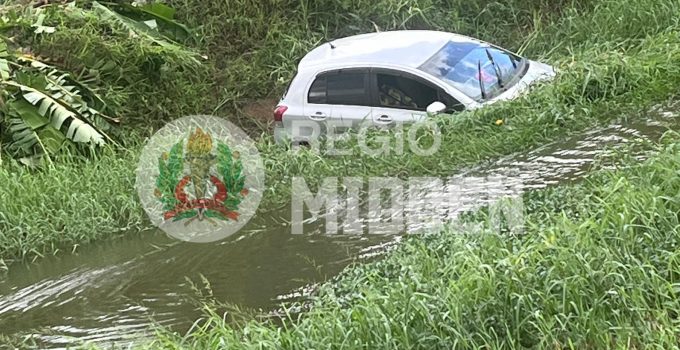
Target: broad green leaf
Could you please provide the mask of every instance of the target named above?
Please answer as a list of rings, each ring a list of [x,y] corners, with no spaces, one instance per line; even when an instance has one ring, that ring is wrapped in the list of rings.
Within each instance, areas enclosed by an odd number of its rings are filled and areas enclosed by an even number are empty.
[[[9,56],[9,54],[7,50],[7,44],[4,40],[0,39],[0,58],[5,58]]]
[[[111,128],[109,122],[117,123],[121,120],[109,116],[104,113],[107,107],[107,103],[92,89],[84,83],[73,78],[70,74],[61,72],[56,68],[33,59],[26,58],[25,61],[30,61],[32,67],[34,67],[46,74],[42,77],[41,82],[46,82],[44,90],[49,90],[53,99],[59,100],[63,99],[72,109],[76,110],[85,117],[89,123],[96,125],[97,128],[104,130]],[[85,100],[85,95],[87,97],[95,108],[91,108]]]
[[[158,26],[156,21],[154,20],[149,20],[142,22],[145,24],[150,28],[154,30],[157,30]]]
[[[9,54],[7,50],[7,45],[5,41],[0,38],[0,78],[2,78],[2,80],[8,80],[10,75],[11,71],[9,67],[9,63],[7,59],[5,58],[9,57]]]
[[[20,85],[12,82],[6,82],[6,84],[19,87],[23,93],[24,98],[30,103],[34,105],[39,104],[38,113],[50,119],[50,124],[56,129],[60,129],[63,124],[66,120],[70,120],[71,122],[67,136],[77,142],[91,142],[95,144],[100,145],[105,143],[103,135],[91,126],[80,120],[76,114],[48,95],[42,92],[27,86]]]
[[[15,112],[17,116],[18,116],[33,130],[40,128],[48,124],[49,120],[45,117],[39,114],[35,106],[23,99],[16,99],[8,103],[9,108]]]
[[[0,58],[0,78],[3,80],[8,80],[10,76],[11,71],[10,70],[8,62],[6,59]]]
[[[34,89],[40,90],[44,90],[47,86],[47,82],[44,76],[40,74],[35,73],[24,70],[17,70],[14,75],[14,80],[18,84],[14,86],[21,86],[21,85],[30,87]]]
[[[66,120],[70,118],[76,118],[76,114],[60,105],[59,103],[55,101],[50,98],[45,98],[41,104],[41,111],[43,106],[48,106],[49,113],[42,115],[50,115],[51,125],[58,129],[59,129]]]
[[[105,144],[103,137],[91,126],[78,119],[73,119],[65,136],[75,142],[92,142],[96,144]]]
[[[53,154],[59,151],[63,144],[66,139],[62,133],[58,130],[48,125],[48,126],[44,128],[37,132],[38,137],[39,137],[41,142],[44,147],[49,153]]]
[[[157,20],[161,31],[167,35],[171,35],[171,39],[178,41],[183,41],[191,36],[191,31],[184,25],[174,20],[175,9],[160,3],[151,3],[138,8],[147,15],[151,16]]]
[[[136,35],[143,36],[159,45],[166,47],[175,46],[171,43],[164,40],[162,35],[157,31],[153,30],[143,23],[134,20],[128,17],[122,15],[95,1],[92,4],[92,9],[99,13],[103,19],[112,21],[120,25]]]
[[[106,139],[113,141],[101,131],[110,126],[109,121],[117,122],[117,119],[110,118],[99,111],[106,106],[106,102],[90,88],[72,78],[71,75],[26,55],[16,55],[7,53],[7,44],[0,37],[0,91],[5,91],[4,99],[6,103],[4,108],[5,134],[10,139],[9,148],[18,151],[17,156],[21,156],[20,160],[24,165],[36,164],[36,160],[49,159],[50,155],[71,147],[74,152],[81,150],[74,143],[88,143],[98,145],[104,144]],[[36,21],[35,26],[41,26],[44,16]],[[11,62],[19,63],[14,67]]]
[[[19,118],[12,118],[8,121],[9,126],[8,130],[11,135],[13,141],[9,146],[14,149],[19,149],[26,153],[32,153],[33,146],[38,143],[38,138],[34,131],[30,129],[26,123]]]
[[[144,23],[151,19],[156,21],[156,25],[149,25],[153,32],[173,41],[183,41],[190,37],[191,33],[189,29],[184,25],[175,21],[174,18],[175,10],[163,4],[158,3],[154,3],[141,6],[133,6],[129,4],[125,4],[105,2],[104,5],[109,7],[109,10],[136,23]]]
[[[164,4],[160,3],[153,3],[139,6],[140,9],[150,14],[170,20],[174,19],[174,15],[176,10]]]

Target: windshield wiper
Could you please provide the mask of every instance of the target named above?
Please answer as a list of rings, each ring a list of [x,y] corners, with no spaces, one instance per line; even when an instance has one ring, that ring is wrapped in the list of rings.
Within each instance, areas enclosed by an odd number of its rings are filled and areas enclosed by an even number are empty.
[[[501,88],[504,88],[504,84],[503,84],[501,75],[500,70],[496,64],[491,54],[488,49],[489,48],[485,48],[485,50],[486,54],[492,65],[497,78],[498,83]]]
[[[486,99],[486,93],[483,84],[482,77],[481,60],[478,60],[478,78],[481,95],[481,97],[482,99]]]

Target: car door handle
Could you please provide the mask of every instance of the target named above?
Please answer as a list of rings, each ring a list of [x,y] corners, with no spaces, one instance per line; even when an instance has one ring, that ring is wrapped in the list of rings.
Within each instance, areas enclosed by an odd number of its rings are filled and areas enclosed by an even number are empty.
[[[378,117],[377,120],[381,122],[391,122],[392,120],[392,118],[390,116],[386,115],[382,115]]]
[[[318,111],[319,112],[315,112],[312,116],[311,114],[309,118],[313,120],[324,120],[327,118],[327,114],[326,114],[322,112]]]

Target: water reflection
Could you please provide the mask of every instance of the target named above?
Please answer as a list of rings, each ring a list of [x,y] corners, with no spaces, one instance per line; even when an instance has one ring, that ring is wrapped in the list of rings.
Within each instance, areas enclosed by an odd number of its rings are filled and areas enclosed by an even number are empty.
[[[376,257],[400,240],[400,235],[364,235],[322,235],[325,225],[322,217],[306,223],[303,235],[290,235],[290,208],[258,216],[244,230],[248,234],[212,244],[197,244],[174,241],[157,232],[134,234],[82,247],[77,254],[43,258],[38,263],[13,267],[0,281],[0,329],[3,335],[35,335],[41,347],[63,347],[83,341],[127,342],[148,334],[152,323],[170,326],[179,331],[185,331],[200,314],[191,301],[196,296],[187,279],[200,283],[202,275],[209,281],[215,298],[249,308],[269,310],[281,301],[297,298],[308,293],[316,283],[336,274],[352,261]],[[402,210],[385,215],[404,218],[403,228],[410,232],[431,228],[456,217],[463,211],[493,202],[502,197],[577,179],[586,172],[596,156],[609,152],[609,147],[637,140],[655,140],[675,121],[675,114],[666,109],[656,109],[650,119],[614,124],[549,144],[527,153],[514,155],[468,169],[447,180],[426,179],[411,193],[405,190]],[[362,233],[375,220],[367,218],[361,224]]]

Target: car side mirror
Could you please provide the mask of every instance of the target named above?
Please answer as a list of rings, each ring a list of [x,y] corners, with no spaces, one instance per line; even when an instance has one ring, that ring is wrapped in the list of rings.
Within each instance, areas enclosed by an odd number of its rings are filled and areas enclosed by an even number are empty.
[[[432,115],[436,115],[445,111],[446,110],[446,106],[443,102],[436,101],[427,106],[426,111],[428,114]]]

